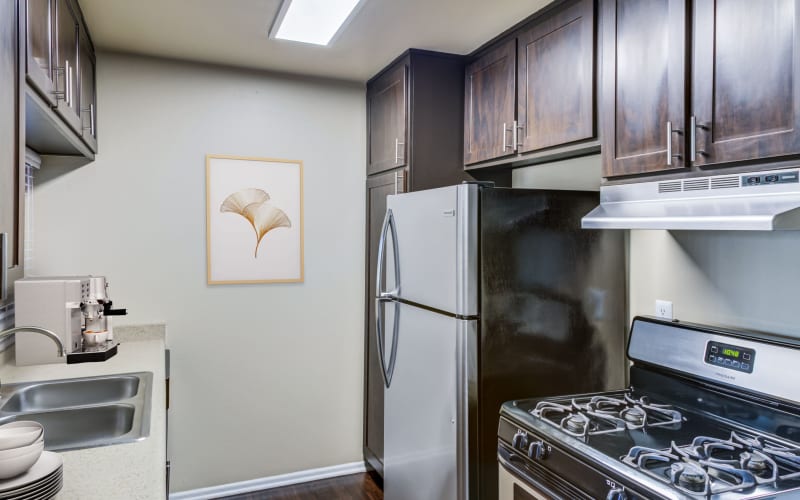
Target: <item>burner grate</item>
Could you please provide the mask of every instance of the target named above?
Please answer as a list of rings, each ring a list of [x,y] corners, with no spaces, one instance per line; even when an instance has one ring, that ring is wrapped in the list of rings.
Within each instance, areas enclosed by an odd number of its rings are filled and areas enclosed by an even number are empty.
[[[658,450],[640,446],[632,447],[622,461],[652,477],[691,495],[708,496],[731,492],[742,492],[763,484],[773,484],[780,480],[800,478],[800,448],[787,447],[760,437],[747,437],[733,431],[727,440],[704,436],[695,437],[691,444],[679,446],[673,441],[668,450]]]
[[[646,396],[636,399],[625,393],[622,397],[596,396],[581,398],[573,398],[567,401],[557,401],[549,400],[540,402],[529,413],[575,437],[581,437],[653,427],[672,426],[679,426],[683,420],[680,412],[667,405],[652,404]]]

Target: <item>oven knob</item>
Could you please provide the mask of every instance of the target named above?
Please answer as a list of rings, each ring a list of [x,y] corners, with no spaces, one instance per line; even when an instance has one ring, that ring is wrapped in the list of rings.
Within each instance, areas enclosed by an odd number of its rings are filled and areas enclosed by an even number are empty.
[[[531,443],[528,449],[528,454],[529,458],[536,460],[542,460],[546,458],[548,454],[546,444],[542,441],[538,441]]]
[[[614,488],[609,491],[606,497],[606,500],[627,500],[628,497],[624,490],[620,488]]]
[[[528,445],[528,434],[522,431],[518,431],[512,438],[512,447],[519,449],[524,451]]]

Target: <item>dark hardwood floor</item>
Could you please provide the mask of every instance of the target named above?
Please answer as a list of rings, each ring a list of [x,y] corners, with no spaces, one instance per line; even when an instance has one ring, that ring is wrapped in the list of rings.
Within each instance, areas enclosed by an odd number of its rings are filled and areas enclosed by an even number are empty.
[[[383,500],[383,492],[369,473],[361,473],[295,485],[228,497],[220,500]]]

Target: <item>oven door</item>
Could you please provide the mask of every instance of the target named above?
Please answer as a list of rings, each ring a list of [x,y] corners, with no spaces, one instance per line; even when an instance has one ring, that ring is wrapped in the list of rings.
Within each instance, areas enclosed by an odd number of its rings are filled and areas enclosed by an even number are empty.
[[[499,492],[498,496],[499,500],[545,500],[552,498],[546,494],[541,490],[534,489],[534,481],[528,478],[524,480],[515,475],[508,469],[506,464],[499,462]]]
[[[561,478],[550,472],[529,462],[528,458],[522,456],[512,448],[508,447],[504,442],[500,441],[498,445],[499,479],[499,500],[576,500],[580,499],[592,500],[592,497],[581,491]]]

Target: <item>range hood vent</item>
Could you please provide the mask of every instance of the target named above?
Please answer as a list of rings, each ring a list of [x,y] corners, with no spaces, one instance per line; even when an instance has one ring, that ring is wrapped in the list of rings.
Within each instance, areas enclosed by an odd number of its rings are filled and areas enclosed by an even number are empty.
[[[659,181],[603,186],[600,191],[601,204],[582,219],[582,227],[589,229],[654,229],[677,230],[800,230],[800,170],[796,167],[792,169],[731,175],[724,175],[669,181]]]

